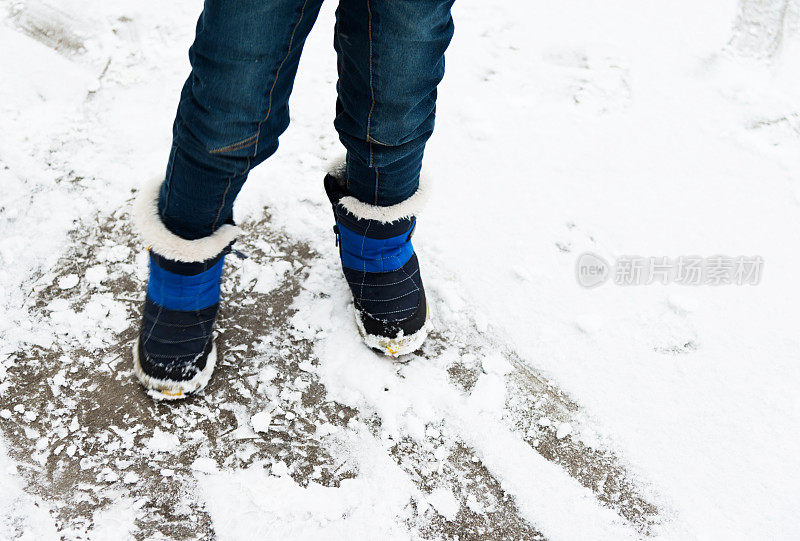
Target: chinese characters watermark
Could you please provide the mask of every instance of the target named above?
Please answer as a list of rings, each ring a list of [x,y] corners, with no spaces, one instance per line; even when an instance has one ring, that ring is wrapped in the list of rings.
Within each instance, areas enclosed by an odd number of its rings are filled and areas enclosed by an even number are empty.
[[[694,286],[709,285],[757,285],[760,281],[763,268],[763,259],[759,256],[738,256],[732,257],[717,255],[709,257],[693,256],[680,256],[676,258],[662,257],[620,256],[611,264],[597,254],[586,252],[578,257],[576,265],[576,279],[582,287],[591,288],[601,285],[611,279],[615,284],[624,286],[645,285],[656,283]]]

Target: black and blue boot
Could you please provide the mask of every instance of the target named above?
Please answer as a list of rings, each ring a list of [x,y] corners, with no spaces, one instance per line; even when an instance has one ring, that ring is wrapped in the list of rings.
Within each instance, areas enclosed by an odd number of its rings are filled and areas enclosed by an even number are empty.
[[[332,205],[336,223],[334,227],[344,274],[353,295],[356,324],[367,346],[394,357],[414,352],[421,346],[427,336],[430,326],[428,309],[418,261],[411,240],[416,224],[416,216],[423,202],[422,186],[408,199],[395,205],[382,207],[365,203],[352,196],[347,190],[341,174],[335,172],[327,175],[324,180],[325,188]]]
[[[142,189],[139,195],[134,216],[137,228],[149,250],[149,277],[140,333],[133,350],[134,369],[139,380],[154,398],[169,400],[181,399],[204,388],[212,375],[217,357],[213,333],[219,307],[221,278],[225,257],[238,233],[238,228],[231,224],[224,225],[208,237],[195,240],[186,240],[170,232],[163,223],[158,212],[159,181]]]

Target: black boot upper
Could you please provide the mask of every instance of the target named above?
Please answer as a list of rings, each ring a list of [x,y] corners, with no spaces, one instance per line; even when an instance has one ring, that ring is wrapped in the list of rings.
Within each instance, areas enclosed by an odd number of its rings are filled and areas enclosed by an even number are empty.
[[[329,175],[325,177],[325,187],[333,208],[336,221],[335,230],[344,273],[354,298],[354,303],[366,332],[373,335],[394,338],[400,334],[407,335],[412,334],[422,328],[426,320],[426,303],[419,265],[411,240],[416,222],[415,217],[406,217],[389,222],[361,218],[346,209],[341,202],[342,198],[349,195],[346,189],[335,176]]]

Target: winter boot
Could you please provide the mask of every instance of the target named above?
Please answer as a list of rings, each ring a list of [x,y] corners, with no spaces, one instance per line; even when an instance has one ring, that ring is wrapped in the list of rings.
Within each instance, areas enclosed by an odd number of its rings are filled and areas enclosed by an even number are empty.
[[[416,222],[416,215],[422,206],[425,193],[422,186],[408,199],[395,205],[382,207],[364,203],[349,194],[339,172],[325,176],[325,188],[332,205],[336,223],[334,227],[344,274],[353,295],[356,323],[360,333],[368,346],[390,356],[396,357],[417,350],[426,338],[430,326],[428,309],[417,257],[411,242]]]
[[[149,250],[149,277],[140,333],[133,350],[134,369],[139,380],[154,398],[168,400],[181,399],[204,388],[208,382],[215,367],[217,353],[213,338],[213,330],[219,306],[221,278],[225,255],[229,253],[239,228],[231,224],[225,224],[210,236],[195,240],[186,240],[170,232],[162,222],[158,211],[159,181],[143,188],[138,197],[134,217],[137,227]]]

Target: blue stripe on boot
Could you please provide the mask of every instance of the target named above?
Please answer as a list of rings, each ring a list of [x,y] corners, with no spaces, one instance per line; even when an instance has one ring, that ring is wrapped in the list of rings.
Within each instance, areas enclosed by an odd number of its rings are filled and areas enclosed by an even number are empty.
[[[405,231],[399,235],[387,238],[372,238],[358,233],[349,228],[339,220],[337,226],[341,248],[341,257],[343,267],[355,270],[377,273],[383,273],[397,270],[404,266],[415,252],[409,238],[409,232]],[[376,231],[380,229],[376,227]]]
[[[220,283],[224,262],[224,255],[207,270],[194,275],[184,275],[171,272],[159,266],[155,258],[151,254],[150,261],[150,274],[147,293],[154,303],[167,309],[184,311],[201,310],[219,302],[220,298]]]
[[[229,248],[215,258],[202,262],[184,263],[166,259],[150,250],[150,273],[140,332],[139,361],[145,374],[151,378],[167,381],[189,381],[205,368],[206,360],[211,348],[213,330],[219,306],[221,279],[225,256]]]

